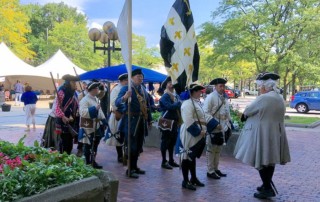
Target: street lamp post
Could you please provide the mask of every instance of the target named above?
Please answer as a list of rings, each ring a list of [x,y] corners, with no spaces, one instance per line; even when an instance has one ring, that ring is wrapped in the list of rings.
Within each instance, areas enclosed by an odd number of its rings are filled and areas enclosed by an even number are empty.
[[[96,28],[94,28],[90,29],[88,34],[90,39],[90,40],[94,42],[94,53],[98,50],[102,50],[105,56],[106,52],[108,53],[107,64],[108,67],[112,66],[111,65],[111,52],[117,51],[121,51],[121,48],[119,48],[115,47],[115,41],[118,40],[118,35],[117,30],[113,22],[108,21],[104,23],[103,27],[103,31]],[[108,100],[107,113],[109,116],[110,112],[110,84],[111,83],[107,82],[108,88]],[[97,41],[99,41],[104,45],[101,47],[96,46]]]

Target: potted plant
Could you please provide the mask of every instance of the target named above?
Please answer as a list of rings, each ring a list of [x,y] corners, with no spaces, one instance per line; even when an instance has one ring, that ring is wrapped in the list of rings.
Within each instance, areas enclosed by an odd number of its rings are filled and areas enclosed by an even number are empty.
[[[11,106],[12,105],[8,104],[5,103],[1,105],[2,111],[5,112],[9,112],[11,110]]]

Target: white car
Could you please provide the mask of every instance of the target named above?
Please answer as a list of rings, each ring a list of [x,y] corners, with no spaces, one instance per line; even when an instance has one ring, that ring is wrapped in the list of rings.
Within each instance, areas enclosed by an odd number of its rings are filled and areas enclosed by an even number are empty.
[[[245,94],[248,95],[258,95],[258,91],[255,89],[251,90],[247,89],[244,89]]]

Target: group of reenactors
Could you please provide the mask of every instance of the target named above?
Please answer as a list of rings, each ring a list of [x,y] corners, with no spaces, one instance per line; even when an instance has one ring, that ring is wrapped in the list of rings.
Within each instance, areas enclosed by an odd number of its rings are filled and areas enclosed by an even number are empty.
[[[147,135],[152,123],[149,95],[143,83],[144,76],[141,69],[132,70],[132,79],[128,82],[128,74],[123,74],[118,77],[119,81],[111,90],[110,99],[111,110],[109,115],[104,113],[100,101],[107,90],[103,83],[96,80],[84,84],[80,96],[76,93],[78,77],[66,75],[62,78],[66,81],[58,90],[57,95],[47,122],[43,138],[44,147],[49,147],[71,154],[74,142],[78,143],[78,156],[84,155],[86,163],[98,169],[103,168],[95,160],[98,150],[98,146],[102,138],[109,146],[115,146],[117,153],[117,162],[122,163],[128,159],[130,168],[125,174],[131,178],[137,178],[146,172],[138,167],[138,159],[143,150],[144,139]],[[196,176],[196,158],[200,158],[206,144],[207,163],[208,167],[207,177],[215,179],[227,176],[218,169],[221,146],[226,143],[231,133],[231,121],[228,100],[224,92],[225,79],[220,78],[213,80],[210,84],[215,86],[216,90],[208,96],[203,105],[199,100],[204,87],[198,84],[193,84],[188,87],[189,99],[182,101],[175,92],[170,76],[160,86],[163,92],[159,104],[159,109],[162,113],[161,118],[171,121],[171,128],[160,128],[162,136],[160,149],[162,158],[161,167],[166,170],[181,166],[183,177],[182,187],[191,190],[196,190],[196,186],[205,186]],[[174,153],[178,153],[180,157],[180,164],[174,160]],[[130,135],[130,155],[128,151],[128,141]],[[127,85],[131,81],[131,90]],[[192,176],[189,180],[189,171]],[[130,117],[128,115],[130,109]]]
[[[124,164],[128,163],[128,169],[125,174],[131,178],[137,178],[147,172],[138,166],[138,160],[143,150],[144,139],[147,135],[153,121],[151,115],[151,99],[143,83],[144,76],[141,69],[136,69],[132,71],[130,82],[127,74],[118,75],[119,82],[112,88],[110,98],[111,113],[107,113],[105,103],[100,103],[106,96],[107,89],[104,83],[95,80],[83,84],[84,88],[79,96],[76,92],[78,77],[66,75],[62,78],[66,81],[57,91],[57,95],[50,114],[47,120],[43,138],[43,147],[54,148],[62,153],[71,154],[74,143],[78,143],[78,156],[84,155],[86,163],[97,169],[103,168],[95,160],[101,138],[110,146],[115,146],[117,154],[117,161]],[[203,101],[199,101],[206,87],[194,82],[186,88],[187,96],[180,96],[176,94],[171,78],[167,77],[162,83],[158,91],[161,95],[158,108],[162,113],[157,123],[162,135],[160,149],[162,158],[161,169],[172,169],[176,167],[181,167],[183,179],[182,188],[193,190],[205,186],[197,177],[196,168],[196,159],[200,157],[206,148],[207,170],[207,178],[218,179],[228,176],[219,169],[220,154],[223,147],[231,136],[233,127],[230,112],[229,99],[225,92],[226,79],[220,78],[213,79],[210,83],[211,92],[206,91],[207,95]],[[272,73],[265,73],[258,77],[256,82],[260,85],[262,95],[244,110],[242,119],[247,122],[250,127],[262,127],[264,123],[260,123],[260,118],[271,112],[270,118],[266,118],[269,125],[261,131],[257,130],[245,130],[241,134],[235,150],[235,157],[251,165],[259,170],[263,185],[257,188],[258,192],[254,196],[262,199],[275,196],[276,192],[272,180],[275,164],[284,164],[290,161],[289,151],[285,133],[283,119],[285,111],[284,102],[276,91],[276,81],[280,77]],[[268,139],[268,130],[275,124],[279,124],[280,129],[274,128],[273,139]],[[262,109],[263,103],[270,109],[270,104],[278,106],[279,110],[267,110]],[[174,153],[179,154],[179,164],[174,159]],[[254,137],[259,137],[265,140],[259,142]],[[253,147],[255,143],[259,148],[250,148],[248,144]],[[274,152],[269,152],[271,144]],[[277,140],[279,132],[282,139]],[[282,152],[277,153],[279,145]],[[249,125],[255,121],[255,126]]]

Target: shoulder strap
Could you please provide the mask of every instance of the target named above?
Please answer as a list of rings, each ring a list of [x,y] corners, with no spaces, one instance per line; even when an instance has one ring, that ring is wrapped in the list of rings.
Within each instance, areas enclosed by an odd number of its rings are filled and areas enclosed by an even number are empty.
[[[215,114],[219,111],[223,104],[223,102],[218,108],[212,115],[214,117]]]

